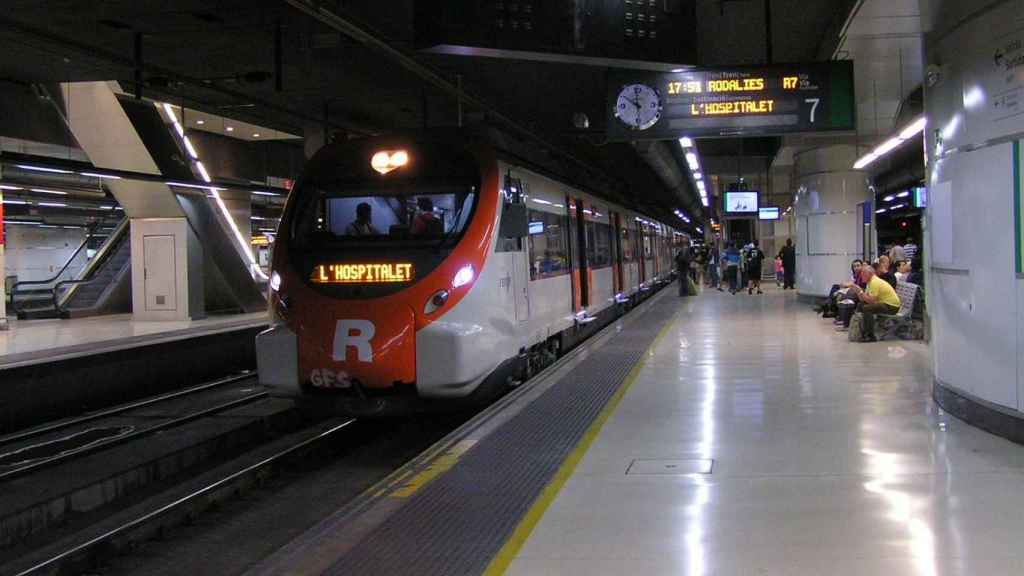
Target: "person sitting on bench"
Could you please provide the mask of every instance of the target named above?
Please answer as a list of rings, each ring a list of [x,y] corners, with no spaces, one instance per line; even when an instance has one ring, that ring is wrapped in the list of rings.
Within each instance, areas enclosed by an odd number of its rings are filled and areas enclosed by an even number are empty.
[[[890,284],[877,275],[875,269],[871,266],[862,266],[860,275],[866,284],[866,288],[862,290],[856,288],[858,300],[858,311],[863,314],[863,341],[877,341],[874,333],[875,319],[876,314],[894,315],[898,313],[901,304],[899,296]]]

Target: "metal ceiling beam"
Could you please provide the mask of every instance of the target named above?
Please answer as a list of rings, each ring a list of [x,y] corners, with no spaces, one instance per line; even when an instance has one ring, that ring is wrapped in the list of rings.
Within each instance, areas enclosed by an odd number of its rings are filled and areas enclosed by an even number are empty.
[[[372,32],[326,8],[318,0],[282,0],[287,4],[334,30],[344,34],[367,48],[375,50],[462,104],[467,104],[482,111],[499,124],[516,134],[536,143],[590,171],[596,169],[593,165],[568,152],[494,107],[487,102],[457,85],[429,66],[419,61],[411,54],[392,45]]]
[[[303,122],[320,125],[324,123],[324,119],[240,92],[212,84],[203,79],[192,77],[161,66],[148,63],[96,46],[61,36],[50,32],[0,15],[0,28],[4,28],[77,53],[104,61],[112,65],[126,70],[144,72],[166,77],[203,90],[217,93],[237,101],[252,103],[264,109],[284,115]],[[366,135],[373,134],[373,129],[348,123],[339,123],[332,122],[331,127]]]

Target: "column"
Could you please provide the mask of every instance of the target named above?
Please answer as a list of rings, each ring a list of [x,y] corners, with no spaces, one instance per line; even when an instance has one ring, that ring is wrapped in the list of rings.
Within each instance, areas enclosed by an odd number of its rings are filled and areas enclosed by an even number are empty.
[[[933,0],[921,2],[927,30],[925,44],[928,183],[924,251],[926,299],[931,318],[936,400],[954,414],[1024,442],[1024,380],[1021,376],[1024,335],[1024,255],[1022,251],[1022,135],[1024,131],[1024,30],[1019,26],[1024,0],[983,3]]]
[[[797,195],[795,201],[796,224],[794,242],[797,254],[797,290],[800,297],[815,298],[827,296],[832,285],[849,277],[850,263],[853,259],[864,257],[863,243],[864,225],[864,204],[872,202],[867,173],[851,169],[857,158],[857,148],[852,145],[838,144],[795,154]]]

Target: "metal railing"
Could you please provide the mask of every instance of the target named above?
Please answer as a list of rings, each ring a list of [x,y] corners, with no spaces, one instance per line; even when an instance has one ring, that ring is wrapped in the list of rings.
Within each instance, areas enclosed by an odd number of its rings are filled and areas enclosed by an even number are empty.
[[[63,313],[67,305],[72,299],[75,293],[80,286],[93,282],[97,273],[124,240],[129,228],[129,218],[125,217],[118,224],[105,242],[84,269],[79,279],[67,280],[59,282],[53,287],[52,298],[54,307],[59,313]],[[61,293],[61,289],[67,286],[67,290]]]

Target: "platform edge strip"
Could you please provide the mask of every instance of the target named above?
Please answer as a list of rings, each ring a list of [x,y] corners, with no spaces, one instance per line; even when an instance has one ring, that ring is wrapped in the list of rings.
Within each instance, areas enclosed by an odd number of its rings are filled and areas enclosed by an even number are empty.
[[[484,576],[499,576],[505,573],[534,530],[592,445],[608,420],[617,409],[625,395],[635,382],[646,363],[652,351],[656,349],[674,324],[680,313],[678,309],[663,327],[604,407],[560,466],[551,480],[536,498],[511,535],[483,572]]]

